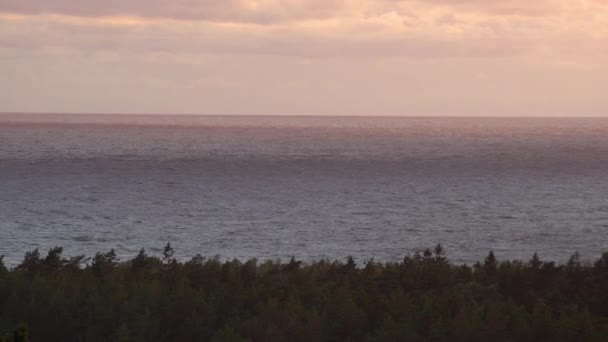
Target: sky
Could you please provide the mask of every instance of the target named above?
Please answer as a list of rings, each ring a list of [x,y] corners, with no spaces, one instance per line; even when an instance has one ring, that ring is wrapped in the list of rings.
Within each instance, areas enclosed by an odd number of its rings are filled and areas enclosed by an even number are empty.
[[[554,116],[608,116],[608,0],[252,0],[0,0],[0,112],[312,115]]]

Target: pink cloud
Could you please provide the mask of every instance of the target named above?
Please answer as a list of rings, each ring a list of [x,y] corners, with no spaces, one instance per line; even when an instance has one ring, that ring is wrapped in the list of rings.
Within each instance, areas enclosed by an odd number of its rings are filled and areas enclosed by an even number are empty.
[[[397,11],[412,5],[429,9],[437,6],[449,8],[455,11],[480,12],[495,15],[543,16],[570,12],[574,10],[583,10],[608,4],[608,0],[435,0],[380,0],[374,1],[350,0],[260,0],[255,2],[244,0],[121,0],[112,0],[108,1],[96,0],[83,1],[79,0],[0,0],[0,12],[27,14],[54,14],[89,17],[110,16],[128,16],[185,20],[226,21],[264,24],[298,20],[340,18],[345,12],[362,14],[379,11]]]
[[[327,18],[333,16],[346,2],[342,0],[304,0],[282,1],[260,1],[256,4],[243,0],[200,0],[196,1],[188,0],[137,0],[107,1],[93,0],[89,1],[73,0],[0,0],[0,11],[24,14],[54,14],[89,17],[110,16],[128,16],[192,20],[221,21],[249,22],[263,24],[286,21],[296,19],[308,19]]]

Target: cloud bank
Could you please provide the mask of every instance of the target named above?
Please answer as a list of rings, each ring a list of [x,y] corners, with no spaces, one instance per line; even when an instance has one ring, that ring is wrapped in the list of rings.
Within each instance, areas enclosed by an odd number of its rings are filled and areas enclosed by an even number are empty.
[[[25,68],[38,68],[38,74],[66,89],[79,86],[78,94],[91,88],[85,97],[98,99],[99,84],[110,81],[93,69],[115,68],[142,71],[138,74],[125,73],[118,75],[106,69],[121,84],[137,84],[144,88],[160,84],[175,91],[195,93],[197,88],[230,87],[234,93],[243,89],[243,106],[226,107],[220,104],[209,106],[220,111],[261,113],[293,110],[299,113],[318,112],[330,114],[347,114],[358,108],[381,108],[384,114],[447,114],[455,108],[461,113],[483,113],[501,105],[501,111],[517,111],[543,114],[563,108],[570,111],[582,106],[581,113],[600,115],[605,112],[607,100],[596,99],[595,81],[608,71],[608,0],[379,0],[375,1],[345,0],[221,0],[156,0],[90,1],[64,0],[0,0],[0,70],[16,79],[0,81],[0,90],[4,89],[5,110],[52,107],[70,109],[65,105],[57,106],[60,97],[40,96],[39,106],[23,99],[29,87],[36,88],[20,78]],[[89,100],[102,110],[131,111],[140,107],[128,101],[114,99],[115,107]],[[182,70],[195,66],[223,71],[203,80]],[[400,87],[416,87],[408,84],[414,77],[424,90],[423,94],[398,96]],[[349,92],[372,98],[366,106],[354,106],[347,100]],[[179,106],[183,112],[209,112],[198,101],[189,100],[191,105]],[[151,81],[145,73],[159,74],[145,68],[155,68],[159,62],[168,72]],[[306,89],[314,83],[334,85],[321,95]],[[521,72],[521,84],[529,90],[518,99],[518,81],[509,72]],[[258,100],[244,99],[255,86],[262,86]],[[271,82],[254,83],[261,77],[281,80],[278,90]],[[556,78],[561,84],[582,82],[586,85],[571,88],[555,85]],[[349,78],[376,84],[375,88],[350,83]],[[307,103],[319,98],[328,99],[324,106]],[[327,83],[328,71],[343,71]],[[567,96],[557,100],[548,95],[552,92]],[[445,105],[429,104],[434,96]],[[185,99],[176,96],[168,101],[174,104]],[[141,97],[138,89],[122,89]],[[276,102],[273,94],[278,92],[285,97]],[[277,74],[282,65],[288,71]],[[74,110],[86,107],[86,100]],[[232,73],[237,68],[242,74]]]
[[[574,11],[583,11],[606,6],[606,0],[539,0],[535,1],[521,0],[378,0],[374,1],[340,0],[260,0],[256,1],[246,0],[177,0],[171,1],[157,0],[91,1],[69,0],[50,0],[46,1],[30,0],[1,0],[0,11],[24,14],[56,14],[91,17],[110,16],[130,16],[154,18],[168,18],[180,20],[197,20],[266,23],[313,19],[324,19],[352,14],[376,15],[382,12],[407,11],[414,7],[429,9],[435,7],[449,8],[454,11],[483,12],[498,15],[542,16],[546,15],[565,14]]]

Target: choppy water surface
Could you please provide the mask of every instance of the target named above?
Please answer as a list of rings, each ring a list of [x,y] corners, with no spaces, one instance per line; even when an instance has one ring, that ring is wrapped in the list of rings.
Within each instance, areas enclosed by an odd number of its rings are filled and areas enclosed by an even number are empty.
[[[0,114],[0,251],[12,265],[21,259],[25,251],[39,247],[43,252],[55,245],[65,247],[68,254],[91,254],[115,248],[121,257],[134,256],[142,246],[153,254],[169,240],[182,258],[198,254],[228,258],[286,258],[292,255],[305,260],[354,256],[358,259],[399,260],[407,253],[442,242],[452,260],[459,262],[480,261],[492,248],[500,258],[528,259],[535,251],[545,258],[564,260],[577,250],[586,258],[595,258],[608,247],[608,119],[392,118],[123,116],[87,116]]]

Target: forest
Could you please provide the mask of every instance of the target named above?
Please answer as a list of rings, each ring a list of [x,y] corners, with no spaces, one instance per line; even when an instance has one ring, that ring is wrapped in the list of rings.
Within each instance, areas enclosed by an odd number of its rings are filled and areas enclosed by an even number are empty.
[[[452,340],[537,341],[602,340],[608,336],[608,252],[593,261],[583,261],[577,253],[564,263],[542,260],[536,254],[528,261],[499,261],[492,252],[481,262],[472,265],[454,264],[448,260],[441,246],[407,255],[399,262],[380,263],[372,260],[358,264],[351,258],[341,261],[322,260],[306,263],[293,259],[286,261],[228,261],[196,255],[191,260],[176,260],[172,247],[167,243],[161,256],[148,255],[143,249],[130,260],[119,260],[113,250],[87,258],[83,256],[63,257],[61,247],[51,248],[45,256],[37,250],[27,252],[19,265],[8,269],[0,258],[0,342],[34,341],[381,341]]]

